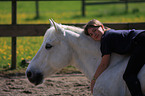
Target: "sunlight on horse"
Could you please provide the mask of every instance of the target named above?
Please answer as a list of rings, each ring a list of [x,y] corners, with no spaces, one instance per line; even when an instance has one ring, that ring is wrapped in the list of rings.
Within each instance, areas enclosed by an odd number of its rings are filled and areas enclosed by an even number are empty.
[[[69,65],[73,65],[77,68],[83,73],[84,73],[86,77],[90,80],[93,78],[95,72],[101,61],[100,42],[92,39],[88,36],[87,36],[83,33],[83,29],[76,27],[71,26],[63,25],[56,23],[52,20],[50,20],[51,27],[47,30],[44,36],[44,40],[41,46],[41,47],[29,65],[26,71],[27,78],[28,78],[30,82],[36,85],[43,83],[44,78],[45,78],[57,72],[63,68]],[[121,55],[113,53],[111,56],[111,59],[109,67],[102,73],[96,81],[96,82],[93,95],[96,96],[131,96],[127,87],[122,77],[123,74],[125,70],[127,63],[129,59],[129,56]],[[141,86],[144,93],[145,93],[145,67],[143,67],[138,76],[141,83]]]

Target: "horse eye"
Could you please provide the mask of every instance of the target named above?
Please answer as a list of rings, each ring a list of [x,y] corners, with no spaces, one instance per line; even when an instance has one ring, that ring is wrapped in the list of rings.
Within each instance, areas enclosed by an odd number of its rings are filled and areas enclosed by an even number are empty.
[[[50,44],[46,44],[45,48],[48,49],[52,48],[53,46]]]

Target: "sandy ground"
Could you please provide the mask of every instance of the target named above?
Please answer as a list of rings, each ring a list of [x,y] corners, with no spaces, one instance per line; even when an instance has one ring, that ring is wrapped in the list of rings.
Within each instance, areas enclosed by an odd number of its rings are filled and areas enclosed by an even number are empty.
[[[88,79],[82,74],[55,74],[48,78],[46,78],[44,83],[40,85],[36,86],[35,86],[28,81],[24,74],[7,75],[1,74],[0,75],[0,96],[92,96],[90,89],[90,83]]]

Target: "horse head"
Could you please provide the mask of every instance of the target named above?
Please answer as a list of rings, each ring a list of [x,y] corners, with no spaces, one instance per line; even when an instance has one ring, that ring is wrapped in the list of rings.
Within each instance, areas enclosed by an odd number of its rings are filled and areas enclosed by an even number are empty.
[[[54,20],[49,20],[50,22],[51,27],[47,30],[44,36],[44,40],[39,50],[35,56],[32,60],[28,67],[26,71],[27,78],[28,78],[30,82],[36,85],[40,84],[42,83],[44,78],[58,71],[62,68],[68,65],[71,61],[71,49],[69,48],[68,41],[64,39],[66,39],[66,34],[64,28],[62,28],[61,24],[58,24],[53,21]]]

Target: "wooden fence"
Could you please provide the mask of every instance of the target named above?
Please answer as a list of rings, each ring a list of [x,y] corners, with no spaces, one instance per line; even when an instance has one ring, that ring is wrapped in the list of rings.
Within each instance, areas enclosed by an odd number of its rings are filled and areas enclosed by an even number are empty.
[[[10,24],[0,25],[0,37],[11,37],[12,42],[11,46],[12,48],[11,52],[12,56],[11,61],[11,69],[16,69],[16,62],[17,56],[16,52],[17,48],[16,49],[17,41],[17,37],[20,36],[43,36],[45,32],[49,27],[51,25],[47,24],[17,24],[17,10],[16,12],[17,8],[17,2],[15,1],[37,1],[35,0],[4,0],[7,1],[12,1],[12,24]],[[115,29],[145,29],[145,23],[115,23],[109,24],[105,23],[104,25]],[[82,27],[86,24],[65,24],[67,25],[71,25],[79,27]],[[50,0],[37,0],[40,1],[52,1]],[[0,0],[0,1],[4,1],[2,0]]]
[[[47,24],[39,24],[41,25],[37,24],[28,24],[22,25],[18,24],[20,25],[0,25],[0,37],[11,37],[12,39],[12,56],[11,61],[12,59],[11,68],[11,69],[15,69],[16,67],[16,55],[17,57],[16,50],[17,50],[16,47],[17,41],[16,41],[18,36],[43,36],[46,31],[49,27],[51,25]],[[106,24],[106,23],[103,25],[116,29],[144,29],[145,31],[145,23],[118,23]],[[71,25],[75,26],[80,27],[84,26],[86,24],[65,24],[67,25]]]
[[[22,24],[10,25],[6,24],[4,25],[0,25],[0,37],[11,37],[26,36],[43,36],[46,31],[50,26],[50,24]],[[105,26],[115,29],[140,29],[145,30],[145,24],[144,22],[142,23],[104,23]],[[76,23],[78,24],[73,23],[69,24],[64,23],[62,24],[67,25],[79,27],[82,27],[86,24],[84,23]]]
[[[111,1],[112,0],[105,2],[97,2],[99,1],[93,2],[87,2],[85,1],[90,1],[88,0],[82,0],[82,16],[83,16],[87,15],[85,14],[85,10],[86,8],[84,7],[92,5],[98,5],[111,4],[125,4],[125,11],[127,14],[128,10],[128,3],[138,3],[145,2],[145,0],[132,0],[134,1],[129,0],[125,0]],[[93,0],[90,0],[91,1]],[[95,1],[96,0],[94,0],[94,1]]]

